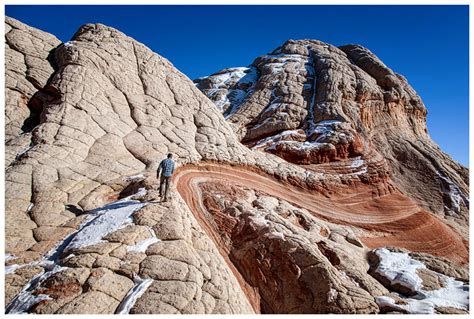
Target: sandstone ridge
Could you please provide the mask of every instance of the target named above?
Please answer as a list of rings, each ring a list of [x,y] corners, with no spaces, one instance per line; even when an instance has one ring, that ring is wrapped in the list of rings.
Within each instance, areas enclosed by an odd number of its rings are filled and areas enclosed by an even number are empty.
[[[403,77],[395,74],[367,50],[356,45],[338,48],[313,40],[289,41],[266,57],[259,57],[249,68],[231,68],[199,80],[197,86],[167,60],[116,29],[98,23],[81,26],[69,42],[62,43],[53,36],[6,17],[6,35],[6,248],[5,301],[7,313],[69,314],[260,313],[356,313],[411,312],[399,304],[418,291],[441,289],[443,281],[451,290],[468,285],[467,202],[467,171],[440,151],[425,132],[426,109]],[[430,269],[418,273],[425,285],[403,289],[387,281],[388,275],[376,270],[385,257],[404,249]],[[169,202],[159,202],[155,175],[158,162],[169,152],[174,153],[177,165]],[[466,303],[435,304],[427,312],[468,311]],[[427,191],[406,186],[426,180]],[[433,201],[426,200],[430,189]]]
[[[197,87],[213,100],[237,133],[241,141],[253,148],[275,154],[291,162],[307,165],[309,169],[337,171],[358,168],[366,168],[381,177],[389,174],[397,187],[427,210],[454,221],[453,226],[462,228],[467,234],[468,207],[468,170],[454,161],[433,142],[427,133],[426,122],[427,110],[421,99],[403,76],[392,71],[369,50],[359,45],[347,45],[339,47],[316,40],[289,40],[269,54],[258,57],[249,67],[225,69],[210,76],[194,80]]]

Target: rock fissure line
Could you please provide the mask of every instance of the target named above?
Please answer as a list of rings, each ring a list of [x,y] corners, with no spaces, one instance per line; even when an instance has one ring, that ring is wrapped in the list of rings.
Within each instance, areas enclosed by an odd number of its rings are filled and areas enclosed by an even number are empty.
[[[338,48],[316,40],[290,40],[271,53],[255,60],[250,67],[229,69],[197,80],[195,86],[165,59],[119,31],[101,24],[85,24],[64,46],[57,38],[6,16],[6,152],[8,168],[6,182],[6,251],[11,254],[5,279],[6,305],[27,287],[24,297],[51,296],[29,310],[35,313],[115,313],[119,305],[132,313],[372,313],[385,312],[373,297],[389,295],[381,282],[367,273],[368,248],[390,245],[415,251],[438,270],[467,279],[468,202],[461,200],[468,192],[468,170],[454,162],[429,139],[426,128],[426,108],[407,80],[392,71],[368,50],[355,44]],[[149,204],[133,214],[133,223],[123,228],[116,223],[124,211],[111,212],[76,236],[74,253],[68,255],[55,245],[82,226],[83,215],[133,192],[139,185],[151,192],[139,198]],[[183,167],[178,185],[183,197],[173,191],[170,203],[157,204],[155,165],[167,152],[192,165]],[[63,257],[59,263],[69,268],[45,278],[39,272],[50,274],[53,264],[31,264],[50,255],[51,248]],[[99,228],[111,230],[100,244],[76,243],[88,233],[97,240]],[[141,287],[134,274],[153,281],[140,298]],[[145,180],[132,185],[125,179],[142,171]],[[17,158],[33,139],[37,146]],[[240,142],[255,141],[258,147],[245,148]],[[150,236],[150,228],[165,241],[158,242]],[[343,272],[357,279],[358,285],[343,277]],[[443,176],[430,161],[437,160]],[[22,134],[38,124],[34,132]],[[408,142],[415,141],[422,152]],[[454,206],[459,214],[450,214]],[[448,257],[448,261],[430,254]]]

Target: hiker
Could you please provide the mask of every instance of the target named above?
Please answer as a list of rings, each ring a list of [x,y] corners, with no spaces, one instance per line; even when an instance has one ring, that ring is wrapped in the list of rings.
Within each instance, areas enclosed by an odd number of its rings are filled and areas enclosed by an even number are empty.
[[[163,201],[167,201],[167,198],[170,181],[172,175],[174,171],[174,163],[172,159],[172,155],[173,154],[169,153],[166,159],[162,160],[159,165],[157,172],[157,179],[160,179],[160,183],[159,194]],[[163,198],[163,185],[165,185],[165,187],[164,200]],[[160,171],[161,173],[161,180],[160,177]]]

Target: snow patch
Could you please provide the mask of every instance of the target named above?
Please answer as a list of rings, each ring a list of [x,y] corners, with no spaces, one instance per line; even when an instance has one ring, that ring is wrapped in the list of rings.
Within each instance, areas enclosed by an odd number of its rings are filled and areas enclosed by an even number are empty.
[[[127,182],[131,182],[143,180],[145,178],[143,174],[138,174],[136,175],[125,177],[124,176],[123,181]]]
[[[368,168],[366,167],[364,167],[359,171],[351,173],[351,175],[359,175],[364,174],[368,172]]]
[[[340,271],[340,274],[341,278],[352,283],[356,286],[358,287],[360,286],[358,282],[357,282],[352,278],[347,275],[346,272],[342,271]]]
[[[6,253],[8,254],[5,254],[5,261],[12,260],[18,258],[17,256],[10,254]]]
[[[276,146],[283,144],[290,145],[293,149],[298,150],[302,150],[306,151],[317,150],[326,145],[327,145],[327,143],[323,143],[304,141],[306,142],[292,141],[279,141],[275,143],[266,148],[266,150],[272,150],[276,149]]]
[[[397,283],[409,287],[417,293],[409,299],[399,295],[406,304],[396,304],[395,300],[387,296],[380,296],[376,297],[377,304],[382,307],[389,307],[396,310],[404,311],[414,314],[434,314],[437,307],[450,307],[467,310],[469,309],[469,285],[442,274],[436,274],[445,282],[444,287],[437,290],[422,290],[422,281],[416,273],[417,269],[427,268],[424,264],[411,258],[407,253],[393,253],[384,248],[376,251],[380,259],[380,264],[376,271],[388,279],[393,283]]]
[[[147,192],[146,188],[142,188],[144,187],[137,189],[137,193],[130,195],[130,196],[123,199],[122,200],[122,201],[126,201],[132,199],[134,200],[141,197],[145,196],[147,193]]]
[[[267,112],[276,110],[278,108],[283,104],[278,102],[277,103],[273,102],[274,103],[269,104],[264,110],[263,112]]]
[[[324,121],[320,121],[315,125],[320,126],[327,126],[336,124],[340,124],[342,122],[338,120],[322,120]]]
[[[161,240],[157,238],[157,237],[155,233],[152,228],[148,227],[151,237],[148,238],[141,241],[134,245],[127,248],[127,251],[137,252],[141,252],[144,253],[149,246]]]
[[[259,148],[268,144],[272,142],[278,141],[280,139],[286,136],[295,135],[300,135],[300,133],[296,130],[285,130],[278,134],[273,136],[262,139],[259,141],[258,141],[256,145],[251,148],[254,149]]]
[[[365,163],[363,159],[362,160],[360,156],[358,157],[356,157],[352,162],[350,166],[352,168],[357,168],[361,166]]]
[[[50,300],[54,299],[47,295],[42,294],[36,295],[34,295],[30,293],[26,293],[22,292],[17,296],[16,303],[10,307],[6,309],[6,313],[11,314],[27,314],[28,309],[40,302],[46,300]]]
[[[340,122],[342,121],[332,120],[324,120],[312,125],[312,127],[308,132],[308,136],[313,135],[311,134],[317,133],[318,135],[317,139],[314,141],[318,142],[325,138],[334,134],[335,134],[335,125],[342,123]]]
[[[269,63],[265,65],[264,64],[264,69],[266,69],[266,73],[275,74],[281,73],[283,71],[285,64],[281,62],[275,62],[273,63]]]
[[[337,298],[338,294],[338,293],[335,289],[331,288],[330,288],[327,294],[328,300],[328,302],[332,302]]]
[[[24,264],[25,265],[14,264],[12,264],[14,265],[6,266],[5,267],[5,274],[11,274],[15,273],[16,270],[20,268],[22,268],[28,265]]]
[[[125,199],[114,202],[94,211],[93,214],[98,216],[93,219],[79,231],[65,249],[66,251],[99,243],[103,237],[122,226],[131,216],[136,211],[146,205],[136,200]],[[141,191],[133,196],[143,196]]]
[[[267,117],[264,121],[259,124],[254,126],[253,129],[254,130],[259,129],[257,128],[267,125],[269,125],[274,126],[279,124],[277,123],[283,123],[283,120],[279,120],[275,121],[276,120],[272,117]],[[279,116],[282,117],[287,117],[289,116],[288,113],[284,112],[279,112]]]
[[[118,307],[115,313],[118,314],[129,314],[130,310],[134,306],[136,302],[145,292],[152,283],[154,279],[146,278],[148,279],[143,279],[135,275],[134,280],[135,286],[129,291]]]
[[[299,143],[298,149],[318,149],[324,145],[324,143],[312,142],[306,141],[302,143],[297,142],[295,143]]]
[[[451,202],[451,210],[455,213],[459,214],[461,210],[460,206],[463,201],[467,206],[469,204],[469,200],[462,192],[456,184],[444,174],[440,173],[442,172],[437,171],[436,173],[440,179],[444,181],[446,185],[443,185],[443,192],[447,194],[448,195]]]
[[[406,253],[398,253],[392,252],[385,248],[377,249],[375,253],[379,258],[379,264],[375,272],[389,280],[393,286],[394,283],[408,288],[411,290],[416,291],[420,289],[422,285],[422,281],[416,273],[417,269],[427,268],[424,264],[413,259]]]
[[[269,222],[266,220],[264,216],[260,215],[255,215],[249,217],[252,223],[259,228],[263,228],[269,226]]]
[[[276,231],[265,234],[266,236],[267,237],[271,239],[276,239],[285,240],[285,238],[284,234],[280,232],[274,232]]]

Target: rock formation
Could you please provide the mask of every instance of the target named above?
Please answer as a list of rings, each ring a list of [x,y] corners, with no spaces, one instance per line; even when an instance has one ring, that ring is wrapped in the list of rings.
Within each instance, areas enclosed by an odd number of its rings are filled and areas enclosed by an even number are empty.
[[[430,139],[426,129],[426,107],[404,77],[392,71],[367,49],[355,44],[338,47],[315,40],[290,40],[267,55],[259,57],[247,68],[231,68],[194,81],[198,87],[221,108],[243,143],[253,148],[273,153],[291,162],[307,165],[325,163],[324,170],[332,167],[349,169],[365,167],[383,179],[388,174],[400,189],[424,208],[451,221],[454,227],[461,227],[463,233],[467,235],[468,207],[468,170],[455,162]]]
[[[340,49],[315,41],[290,41],[269,56],[259,58],[248,68],[227,69],[197,81],[197,86],[165,59],[119,31],[100,24],[82,25],[70,41],[62,44],[52,36],[7,17],[6,22],[7,71],[6,204],[6,313],[370,313],[401,311],[392,298],[403,298],[405,293],[371,271],[380,264],[376,248],[391,246],[407,249],[426,267],[456,283],[467,280],[467,171],[435,147],[424,129],[425,107],[404,79],[388,69],[367,50],[353,45]],[[156,167],[169,151],[175,155],[177,166],[169,202],[159,202],[156,189]],[[465,302],[434,307],[428,311],[467,311]],[[420,275],[430,279],[432,290],[439,289],[442,276],[424,270]],[[432,193],[407,185],[414,181],[432,188]],[[442,215],[444,203],[451,216]]]
[[[16,20],[7,17],[5,23],[5,128],[6,166],[10,165],[17,155],[22,153],[30,146],[31,130],[38,124],[41,111],[34,101],[33,96],[44,88],[54,69],[54,62],[51,57],[53,51],[61,42],[52,35],[27,26]]]

